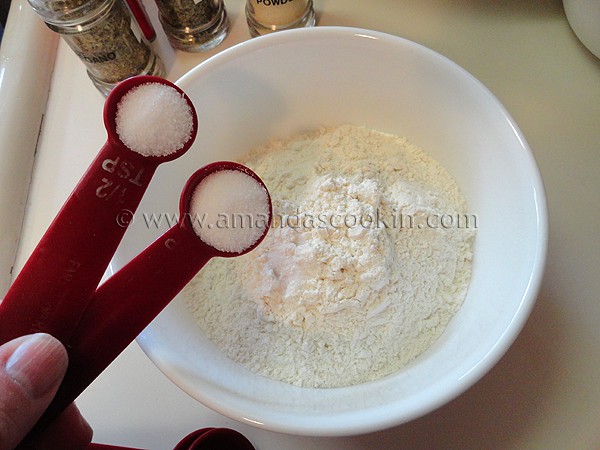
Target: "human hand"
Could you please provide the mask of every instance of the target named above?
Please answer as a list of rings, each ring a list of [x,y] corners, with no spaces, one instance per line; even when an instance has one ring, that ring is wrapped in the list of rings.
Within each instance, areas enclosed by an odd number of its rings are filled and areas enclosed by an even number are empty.
[[[68,363],[67,353],[63,345],[56,339],[48,334],[38,333],[17,338],[0,346],[0,450],[10,450],[16,447],[41,416],[53,398],[65,374]],[[69,408],[62,413],[35,442],[33,448],[40,449],[72,449],[83,448],[91,442],[92,430],[73,403]]]

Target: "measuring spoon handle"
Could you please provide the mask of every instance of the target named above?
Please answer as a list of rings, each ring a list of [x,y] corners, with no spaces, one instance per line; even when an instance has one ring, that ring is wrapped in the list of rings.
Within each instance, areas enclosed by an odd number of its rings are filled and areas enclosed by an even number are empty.
[[[66,344],[85,308],[88,300],[98,285],[158,165],[157,160],[147,159],[109,141],[103,147],[71,194],[23,267],[0,305],[0,344],[22,335],[41,331],[50,333]]]
[[[78,325],[67,348],[69,352],[69,368],[54,400],[34,430],[39,430],[52,420],[80,395],[87,387],[137,336],[184,287],[214,255],[214,250],[205,244],[189,229],[176,224],[98,288],[91,298],[87,308]]]

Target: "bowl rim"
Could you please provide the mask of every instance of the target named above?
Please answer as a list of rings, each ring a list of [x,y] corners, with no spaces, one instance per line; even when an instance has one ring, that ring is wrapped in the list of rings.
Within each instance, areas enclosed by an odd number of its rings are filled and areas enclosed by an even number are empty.
[[[217,412],[251,426],[271,431],[310,436],[346,436],[377,431],[401,424],[425,415],[455,398],[474,385],[496,364],[511,346],[523,328],[533,308],[542,283],[546,261],[548,241],[548,217],[546,197],[541,175],[534,156],[519,127],[503,105],[488,88],[466,70],[448,58],[427,47],[402,37],[362,28],[335,26],[319,26],[319,27],[288,30],[259,37],[239,43],[212,56],[183,75],[175,83],[185,91],[187,83],[192,80],[197,72],[205,72],[226,64],[242,55],[272,46],[305,40],[334,38],[353,39],[357,37],[378,40],[390,44],[407,46],[422,52],[428,53],[476,86],[479,91],[491,99],[495,107],[508,123],[523,149],[523,160],[526,164],[534,197],[536,229],[535,253],[532,260],[527,286],[521,297],[518,308],[512,313],[511,319],[500,337],[481,360],[451,386],[436,386],[438,390],[432,390],[423,402],[410,408],[400,408],[393,403],[354,411],[346,411],[328,416],[326,420],[319,416],[296,415],[292,413],[276,417],[271,413],[268,420],[261,420],[213,398],[200,395],[181,378],[173,374],[173,369],[154,353],[150,342],[143,333],[137,340],[141,348],[159,369],[171,380],[177,379],[177,385],[196,400]]]

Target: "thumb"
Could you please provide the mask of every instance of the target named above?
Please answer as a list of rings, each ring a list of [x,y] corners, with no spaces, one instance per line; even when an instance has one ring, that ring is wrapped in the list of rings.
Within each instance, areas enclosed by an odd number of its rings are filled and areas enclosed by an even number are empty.
[[[11,449],[19,443],[38,420],[54,396],[66,371],[68,360],[66,350],[60,342],[48,334],[40,333],[18,338],[0,346],[0,450]]]

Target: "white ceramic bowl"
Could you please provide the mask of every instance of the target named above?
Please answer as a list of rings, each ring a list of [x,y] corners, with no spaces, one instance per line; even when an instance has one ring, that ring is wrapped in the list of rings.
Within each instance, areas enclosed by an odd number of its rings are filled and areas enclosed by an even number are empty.
[[[598,58],[600,58],[600,3],[596,0],[563,0],[563,4],[566,15],[570,25],[576,35],[583,44]]]
[[[419,417],[457,396],[481,378],[508,349],[525,323],[536,297],[541,280],[546,251],[547,223],[544,191],[536,163],[518,127],[495,97],[471,75],[441,55],[407,40],[367,30],[319,27],[278,33],[242,43],[204,62],[178,81],[198,108],[200,128],[193,148],[181,159],[160,168],[115,259],[117,266],[125,262],[163,230],[150,230],[139,217],[142,212],[176,212],[181,187],[194,170],[210,161],[237,158],[256,145],[318,127],[352,123],[408,137],[442,163],[455,176],[478,220],[472,281],[465,303],[436,344],[403,370],[378,381],[337,389],[310,389],[296,387],[255,375],[227,358],[201,333],[188,313],[183,298],[178,298],[137,338],[140,345],[159,368],[189,395],[224,415],[255,426],[286,433],[312,435],[351,435],[385,428]]]

